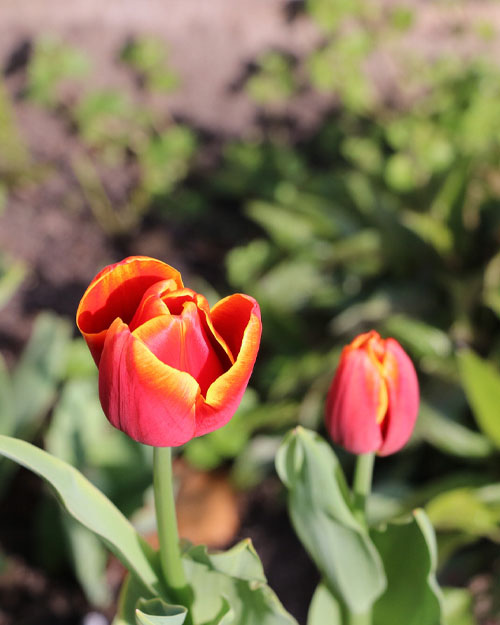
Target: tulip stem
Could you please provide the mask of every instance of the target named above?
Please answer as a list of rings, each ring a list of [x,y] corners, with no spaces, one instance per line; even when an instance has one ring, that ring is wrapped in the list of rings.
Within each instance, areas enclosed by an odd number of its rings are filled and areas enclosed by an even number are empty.
[[[375,454],[373,452],[358,455],[356,461],[353,482],[353,491],[354,513],[357,519],[365,526],[367,525],[366,516],[366,501],[371,491],[373,470],[375,458]],[[372,625],[372,612],[370,608],[366,613],[359,614],[348,612],[347,619],[347,625]]]
[[[373,469],[375,457],[375,453],[365,453],[357,456],[354,474],[353,484],[354,506],[356,517],[364,524],[366,524],[366,500],[371,490]]]
[[[372,614],[370,610],[369,612],[361,614],[352,613],[348,613],[347,620],[347,625],[372,625]]]
[[[174,497],[172,468],[171,447],[155,447],[153,457],[153,480],[157,527],[160,551],[160,561],[164,579],[168,589],[173,595],[172,599],[179,602],[187,607],[190,602],[190,594],[181,558]],[[188,613],[187,623],[191,620]]]

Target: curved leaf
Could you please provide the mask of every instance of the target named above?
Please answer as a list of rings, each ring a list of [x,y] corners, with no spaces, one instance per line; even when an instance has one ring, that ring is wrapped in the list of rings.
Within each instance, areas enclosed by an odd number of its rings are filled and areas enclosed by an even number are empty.
[[[338,601],[333,596],[327,587],[322,582],[317,586],[310,605],[308,614],[307,625],[343,625],[342,609]]]
[[[160,584],[154,562],[154,552],[117,508],[94,486],[80,473],[71,466],[27,442],[6,436],[0,436],[0,454],[13,460],[41,476],[56,490],[64,507],[74,518],[102,539],[107,546],[129,571],[133,572],[142,583],[147,591],[154,596],[160,594]]]
[[[435,578],[436,562],[436,542],[433,528],[428,518],[423,510],[415,510],[410,521],[390,524],[381,529],[371,530],[372,538],[383,560],[388,582],[387,590],[375,604],[373,612],[374,625],[439,625],[441,621],[441,594]]]
[[[459,371],[463,386],[479,428],[485,433],[496,447],[500,449],[500,421],[499,417],[500,395],[500,372],[489,362],[479,357],[472,350],[462,350],[458,357]]]
[[[351,509],[344,477],[339,463],[333,451],[327,443],[315,433],[298,427],[285,438],[276,458],[276,465],[279,476],[289,490],[288,504],[291,520],[301,541],[321,572],[325,582],[335,595],[339,596],[353,613],[366,612],[384,590],[386,582],[382,561],[365,528],[355,517]]]
[[[142,585],[130,574],[127,575],[121,587],[119,595],[117,612],[112,622],[112,625],[136,625],[135,614],[136,605],[143,596]]]
[[[266,583],[262,573],[262,567],[250,541],[243,541],[227,552],[211,554],[203,546],[193,547],[187,550],[183,556],[183,563],[189,583],[193,591],[194,600],[191,609],[194,622],[209,625],[281,625],[297,625],[296,621],[283,607],[276,595]]]
[[[157,598],[148,600],[139,600],[135,613],[137,625],[183,625],[187,614],[187,607],[175,605],[169,605]]]

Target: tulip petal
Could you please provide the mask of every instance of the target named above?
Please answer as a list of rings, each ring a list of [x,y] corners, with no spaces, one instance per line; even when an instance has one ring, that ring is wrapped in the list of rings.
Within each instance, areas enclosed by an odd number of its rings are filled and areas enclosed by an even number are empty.
[[[165,292],[178,289],[174,280],[163,280],[155,283],[145,291],[141,301],[136,310],[132,319],[128,324],[131,332],[146,322],[158,316],[170,314],[169,310],[162,298]]]
[[[195,407],[200,391],[199,384],[187,373],[178,371],[163,363],[138,339],[131,333],[127,325],[117,318],[112,324],[107,334],[99,366],[99,393],[103,410],[111,424],[123,431],[135,440],[145,444],[157,446],[178,446],[193,438],[195,428]]]
[[[240,294],[236,294],[219,301],[211,312],[211,316],[214,328],[228,345],[235,358],[234,364],[209,387],[205,398],[199,395],[196,411],[196,423],[195,436],[199,436],[221,427],[229,421],[238,407],[247,385],[253,369],[259,347],[262,329],[259,306],[253,298]]]
[[[210,330],[206,325],[204,312],[199,309],[194,301],[186,301],[183,306],[182,314],[174,315],[167,314],[149,320],[134,331],[133,335],[142,341],[160,361],[180,371],[186,372],[196,379],[201,389],[202,394],[205,395],[210,385],[232,365],[229,359],[216,342],[210,335]]]
[[[385,377],[389,395],[388,412],[382,425],[384,441],[379,450],[379,455],[384,456],[394,453],[404,446],[409,439],[413,430],[418,413],[419,399],[419,392],[418,381],[413,364],[398,342],[390,338],[386,342],[386,353],[384,365],[386,372]]]
[[[381,394],[381,386],[384,382],[377,368],[373,364],[369,355],[364,348],[355,349],[348,345],[342,352],[338,369],[328,395],[326,411],[326,424],[332,439],[352,453],[359,454],[366,453],[378,450],[382,443],[382,434],[376,418]]]
[[[116,318],[121,318],[124,323],[130,323],[145,291],[155,282],[165,280],[173,280],[182,289],[182,281],[179,272],[163,262],[146,257],[134,256],[107,267],[94,278],[83,296],[77,311],[77,324],[84,337],[97,365],[99,363],[106,336],[106,331]]]

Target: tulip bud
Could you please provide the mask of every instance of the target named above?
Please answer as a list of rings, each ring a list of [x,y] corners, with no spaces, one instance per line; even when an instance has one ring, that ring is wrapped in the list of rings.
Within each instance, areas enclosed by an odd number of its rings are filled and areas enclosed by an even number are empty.
[[[390,455],[402,448],[409,439],[414,427],[418,411],[419,399],[418,381],[413,364],[398,342],[394,338],[382,339],[375,330],[360,335],[343,349],[338,367],[328,394],[326,409],[326,426],[333,441],[352,453],[357,454],[376,452],[382,456]]]

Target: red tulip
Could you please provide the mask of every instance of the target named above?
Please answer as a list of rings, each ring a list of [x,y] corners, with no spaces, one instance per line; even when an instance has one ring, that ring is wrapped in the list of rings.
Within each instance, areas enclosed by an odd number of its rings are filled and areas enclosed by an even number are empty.
[[[413,430],[418,411],[419,399],[418,381],[414,367],[410,359],[396,340],[391,338],[384,340],[374,331],[360,335],[343,349],[338,367],[328,394],[326,412],[326,424],[332,440],[352,453],[359,454],[376,451],[379,455],[384,456],[394,453],[406,444]]]
[[[183,286],[180,273],[170,266],[155,259],[137,256],[107,267],[94,278],[81,300],[77,313],[77,324],[85,339],[99,369],[99,393],[103,410],[111,423],[137,441],[154,446],[177,446],[225,425],[236,411],[251,375],[260,343],[261,329],[260,311],[257,302],[247,295],[237,294],[222,299],[211,310],[204,297]]]

